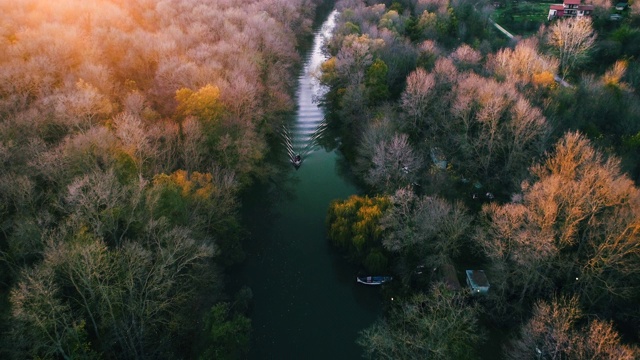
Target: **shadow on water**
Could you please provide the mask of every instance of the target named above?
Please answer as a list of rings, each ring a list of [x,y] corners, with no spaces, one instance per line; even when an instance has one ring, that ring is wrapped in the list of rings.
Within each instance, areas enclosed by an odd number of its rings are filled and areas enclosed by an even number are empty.
[[[358,188],[343,175],[347,173],[344,166],[339,166],[341,155],[333,149],[312,146],[297,172],[291,165],[282,177],[256,186],[243,198],[243,216],[251,234],[246,246],[247,259],[232,282],[249,285],[253,293],[252,321],[253,331],[249,359],[356,359],[361,357],[362,351],[355,343],[359,331],[371,325],[381,312],[379,288],[358,285],[355,280],[357,269],[349,264],[327,242],[325,219],[330,200],[346,198],[358,192]],[[300,75],[296,96],[297,108],[296,115],[288,127],[292,147],[304,146],[313,139],[313,133],[324,120],[324,114],[313,100],[321,90],[309,70],[324,60],[319,46],[324,36],[330,35],[333,13],[321,25],[315,28],[314,44],[304,56],[305,66]]]

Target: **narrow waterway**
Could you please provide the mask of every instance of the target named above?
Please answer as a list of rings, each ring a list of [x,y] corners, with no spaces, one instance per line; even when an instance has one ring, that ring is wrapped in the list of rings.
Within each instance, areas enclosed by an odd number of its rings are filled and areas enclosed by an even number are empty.
[[[243,273],[244,280],[253,292],[251,359],[359,359],[363,351],[354,343],[359,331],[373,323],[381,309],[378,289],[359,285],[355,281],[356,269],[346,263],[342,257],[332,249],[326,238],[325,215],[332,199],[343,199],[359,191],[337,170],[341,155],[335,151],[318,148],[310,151],[297,172],[291,165],[289,177],[281,183],[262,186],[252,193],[244,213],[252,235],[246,249],[247,259]],[[323,90],[311,74],[324,59],[321,49],[322,41],[331,34],[335,17],[334,11],[315,32],[313,47],[305,54],[305,65],[298,79],[297,112],[289,127],[294,148],[306,147],[325,114],[314,101]]]

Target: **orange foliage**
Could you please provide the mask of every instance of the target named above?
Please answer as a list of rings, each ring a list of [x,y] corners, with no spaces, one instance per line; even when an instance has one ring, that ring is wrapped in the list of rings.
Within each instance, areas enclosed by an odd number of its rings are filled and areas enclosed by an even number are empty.
[[[331,84],[335,81],[337,77],[336,70],[336,57],[332,57],[324,61],[321,65],[321,76],[320,78],[323,83],[327,84]]]
[[[193,116],[205,121],[214,120],[220,117],[224,108],[220,100],[220,91],[218,87],[208,84],[195,92],[186,88],[182,88],[176,91],[176,99],[179,104],[176,110],[176,114],[181,118]]]
[[[353,249],[359,253],[363,251],[367,245],[375,246],[380,240],[380,236],[383,230],[380,224],[380,220],[390,202],[388,197],[377,196],[372,198],[353,195],[346,200],[332,202],[327,219],[329,226],[329,236],[334,243],[340,247]]]
[[[555,81],[554,76],[551,72],[547,71],[544,71],[540,73],[534,73],[532,76],[532,82],[535,86],[546,87],[552,88],[556,86],[556,82]]]
[[[161,184],[177,186],[180,190],[182,198],[191,198],[195,200],[205,200],[211,197],[214,192],[215,188],[213,184],[213,178],[212,174],[208,173],[193,172],[190,174],[184,170],[178,170],[170,175],[163,174],[155,176],[153,182],[155,187],[156,186]]]
[[[624,83],[621,83],[621,80],[624,76],[626,72],[628,66],[627,61],[623,60],[618,60],[612,67],[606,71],[603,77],[603,81],[606,87],[625,87]]]

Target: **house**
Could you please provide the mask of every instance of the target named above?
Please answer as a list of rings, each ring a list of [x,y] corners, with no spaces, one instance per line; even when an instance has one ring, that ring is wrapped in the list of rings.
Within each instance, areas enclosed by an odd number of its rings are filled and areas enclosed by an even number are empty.
[[[467,284],[470,288],[472,294],[487,294],[489,290],[490,285],[486,276],[483,270],[466,270],[466,280]]]
[[[551,6],[550,4],[550,9],[548,17],[548,20],[551,20],[555,18],[560,18],[564,16],[564,5],[562,4],[552,4]]]
[[[581,4],[581,0],[564,0],[563,4],[552,4],[549,9],[548,20],[552,20],[556,18],[571,17],[578,17],[589,16],[593,13],[594,7],[593,5],[589,5]]]

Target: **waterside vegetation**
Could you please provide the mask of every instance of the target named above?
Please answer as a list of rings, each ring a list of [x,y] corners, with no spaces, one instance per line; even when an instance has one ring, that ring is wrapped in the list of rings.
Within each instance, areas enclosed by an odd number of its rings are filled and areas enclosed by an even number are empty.
[[[242,226],[237,215],[239,194],[253,182],[279,170],[264,160],[269,153],[268,140],[282,125],[282,114],[291,110],[295,74],[300,61],[295,44],[310,33],[316,2],[308,0],[212,1],[186,0],[0,1],[3,24],[0,28],[0,175],[0,268],[1,272],[0,357],[12,359],[41,358],[96,358],[123,359],[204,358],[231,359],[244,357],[248,351],[251,326],[246,311],[252,294],[247,288],[234,295],[225,291],[225,268],[242,260]]]
[[[633,359],[640,356],[640,312],[640,193],[634,179],[640,179],[640,114],[638,48],[629,43],[639,32],[640,17],[632,11],[624,22],[614,23],[586,18],[561,19],[546,23],[529,36],[510,40],[493,30],[488,18],[494,14],[494,3],[460,0],[371,1],[343,0],[337,6],[341,14],[319,79],[330,88],[323,102],[330,115],[330,126],[340,132],[345,142],[342,149],[369,195],[332,203],[328,218],[329,234],[334,243],[343,244],[347,256],[367,270],[394,276],[394,281],[384,286],[383,293],[388,299],[388,310],[378,323],[362,331],[359,341],[367,357],[376,359],[451,358],[604,358]],[[490,291],[483,297],[448,286],[442,268],[457,267],[460,280],[465,269],[484,268],[490,283]],[[372,217],[366,208],[360,212],[354,205],[373,201],[386,204]],[[359,244],[365,244],[377,260],[374,265],[388,264],[386,269],[374,268]],[[607,10],[612,3],[595,3],[598,12]]]
[[[612,4],[600,2],[592,20],[557,20],[513,41],[496,34],[488,20],[496,7],[481,0],[341,0],[337,5],[340,15],[318,79],[329,88],[322,102],[329,114],[328,127],[339,134],[341,149],[367,193],[332,202],[326,219],[331,243],[369,273],[394,275],[383,287],[387,311],[376,323],[363,330],[358,341],[367,357],[379,359],[550,358],[639,358],[640,320],[640,105],[640,21],[635,4],[620,22],[603,21]],[[179,358],[245,359],[251,342],[251,289],[245,288],[230,294],[225,282],[230,266],[243,260],[242,240],[246,235],[238,213],[243,190],[283,170],[268,160],[271,144],[293,106],[294,79],[300,60],[296,46],[310,31],[317,0],[96,0],[88,1],[0,0],[3,23],[0,27],[0,181],[0,358],[51,358],[166,359]],[[486,296],[473,296],[453,285],[466,268],[484,268],[492,287]]]

